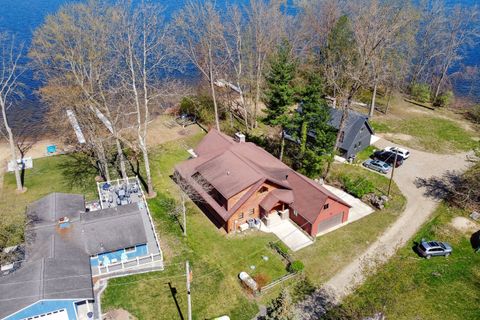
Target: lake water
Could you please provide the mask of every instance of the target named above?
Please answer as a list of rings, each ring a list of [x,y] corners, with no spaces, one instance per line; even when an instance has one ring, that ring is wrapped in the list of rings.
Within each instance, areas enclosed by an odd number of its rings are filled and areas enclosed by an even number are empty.
[[[66,0],[0,0],[0,31],[8,31],[14,33],[19,41],[25,42],[28,45],[31,39],[32,33],[37,27],[43,23],[44,19],[48,14],[56,12],[61,5],[68,2],[73,2]],[[456,81],[455,86],[457,93],[465,95],[474,96],[477,101],[480,101],[480,85],[476,86],[472,92],[470,83],[463,81]],[[23,80],[28,85],[30,90],[27,94],[28,101],[25,103],[30,106],[39,106],[39,100],[31,93],[38,87],[38,83],[34,81],[32,73],[26,73]],[[468,66],[480,66],[480,41],[475,48],[470,49],[467,56],[461,63]],[[167,16],[170,15],[183,5],[184,0],[157,0],[165,6]],[[473,6],[479,0],[461,0],[462,3]],[[455,4],[461,2],[457,0],[447,0],[447,2]],[[221,5],[230,0],[219,0],[216,2]],[[249,0],[234,0],[230,2],[242,3]],[[38,108],[40,117],[42,108]]]

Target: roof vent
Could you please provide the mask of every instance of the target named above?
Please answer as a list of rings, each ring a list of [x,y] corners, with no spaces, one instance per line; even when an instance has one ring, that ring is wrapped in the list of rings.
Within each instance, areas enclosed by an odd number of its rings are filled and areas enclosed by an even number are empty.
[[[240,132],[236,132],[238,133],[235,133],[234,138],[235,141],[240,143],[244,143],[246,138],[244,134]]]
[[[225,172],[228,174],[226,175],[230,175],[230,171]]]

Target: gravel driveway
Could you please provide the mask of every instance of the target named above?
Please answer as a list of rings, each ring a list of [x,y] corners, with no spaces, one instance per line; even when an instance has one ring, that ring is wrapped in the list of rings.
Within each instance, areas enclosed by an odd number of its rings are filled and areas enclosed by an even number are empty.
[[[400,216],[369,248],[327,282],[323,287],[338,301],[350,292],[364,280],[364,275],[361,274],[362,265],[367,261],[385,261],[410,239],[428,219],[439,203],[423,194],[425,190],[417,188],[414,181],[418,178],[429,178],[433,176],[440,176],[447,171],[460,170],[465,170],[468,164],[466,160],[467,153],[447,155],[434,154],[410,149],[411,154],[401,167],[395,170],[394,180],[407,199],[405,211]],[[390,145],[398,145],[382,139],[374,144],[380,149]]]

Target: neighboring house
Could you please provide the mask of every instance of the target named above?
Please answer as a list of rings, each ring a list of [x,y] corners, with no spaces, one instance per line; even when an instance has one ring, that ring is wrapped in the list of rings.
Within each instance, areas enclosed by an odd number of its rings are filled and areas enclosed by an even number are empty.
[[[346,159],[354,157],[359,152],[363,150],[369,146],[372,136],[374,132],[368,120],[368,116],[359,113],[352,110],[350,110],[345,124],[341,134],[339,143],[340,155]],[[340,109],[330,108],[330,119],[329,124],[338,131],[343,111]],[[294,137],[289,133],[285,131],[285,138],[295,143]],[[309,139],[315,139],[314,133],[310,132],[308,134]],[[296,110],[301,113],[301,106]]]
[[[244,136],[240,134],[236,140],[215,130],[211,130],[194,150],[195,157],[175,166],[176,172],[202,200],[196,202],[216,225],[225,229],[228,233],[236,231],[250,219],[261,219],[268,225],[270,220],[276,215],[284,219],[289,218],[312,237],[325,230],[346,221],[348,217],[350,206],[325,188],[306,177],[296,172],[264,150],[251,143],[244,141]]]
[[[368,116],[359,113],[352,110],[350,110],[345,124],[340,136],[339,147],[342,153],[341,155],[347,159],[352,157],[369,146],[370,144],[371,138],[374,132],[368,120]],[[338,130],[339,128],[343,110],[334,108],[330,108],[330,112],[331,118],[329,124]]]
[[[12,320],[29,319],[49,320],[80,319],[99,319],[95,301],[94,283],[100,279],[133,273],[147,269],[163,269],[160,249],[153,234],[153,229],[144,202],[134,202],[117,207],[87,212],[83,195],[53,193],[33,203],[27,209],[28,222],[25,234],[25,260],[11,266],[10,270],[0,276],[0,319]]]

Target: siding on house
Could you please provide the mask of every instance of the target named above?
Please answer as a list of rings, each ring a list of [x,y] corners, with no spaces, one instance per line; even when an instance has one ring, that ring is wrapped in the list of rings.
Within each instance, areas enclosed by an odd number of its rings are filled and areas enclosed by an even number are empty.
[[[5,318],[5,320],[18,320],[33,317],[62,309],[67,310],[68,318],[73,320],[77,319],[77,313],[75,303],[84,300],[57,299],[59,300],[42,300],[35,303],[29,306],[24,309],[17,312]],[[38,318],[40,320],[43,318]]]
[[[265,181],[252,195],[251,195],[249,199],[242,204],[235,212],[227,222],[227,232],[231,232],[234,231],[235,225],[238,226],[246,222],[250,218],[260,218],[260,209],[259,205],[262,200],[267,196],[269,192],[279,188],[274,185]],[[260,193],[260,191],[263,187],[268,188],[268,191]],[[248,189],[241,192],[242,196]],[[253,209],[253,214],[249,214],[251,209]],[[243,218],[241,218],[242,212],[243,214]],[[234,222],[237,220],[237,223]]]
[[[318,225],[324,221],[331,219],[335,216],[342,215],[341,223],[345,223],[348,219],[349,207],[332,199],[329,198],[325,204],[329,204],[327,209],[321,208],[320,214],[316,220],[313,224],[311,232],[309,232],[311,236],[316,236],[318,229]]]
[[[312,224],[305,219],[300,213],[295,214],[295,210],[291,209],[289,211],[289,216],[292,221],[293,221],[306,232],[311,235],[312,235]]]
[[[105,258],[110,264],[122,261],[122,256],[124,252],[128,260],[133,259],[137,257],[141,257],[145,256],[149,254],[147,244],[141,244],[135,246],[131,248],[126,248],[122,249],[112,252],[102,253],[90,258],[91,266],[96,267],[100,263],[104,264]]]

